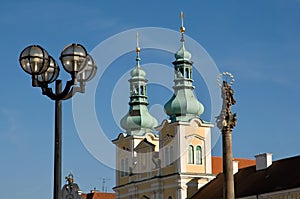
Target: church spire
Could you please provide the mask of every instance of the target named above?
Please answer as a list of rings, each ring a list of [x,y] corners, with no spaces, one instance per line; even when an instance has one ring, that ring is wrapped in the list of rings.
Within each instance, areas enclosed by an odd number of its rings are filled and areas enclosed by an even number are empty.
[[[140,67],[140,59],[141,61],[140,57],[140,53],[139,40],[139,35],[137,31],[136,36],[136,54],[137,52],[136,61],[136,67]]]
[[[146,90],[146,86],[147,80],[145,71],[141,69],[140,62],[140,56],[139,37],[137,32],[136,52],[136,64],[135,68],[131,72],[131,78],[129,79],[130,85],[130,93],[129,112],[122,118],[120,123],[122,128],[125,129],[127,134],[134,135],[143,135],[148,132],[153,130],[156,125],[157,127],[157,120],[149,113],[148,108],[148,104]]]
[[[175,82],[174,89],[174,93],[171,99],[165,104],[164,109],[165,107],[165,112],[169,115],[171,122],[180,121],[187,121],[193,118],[198,117],[203,113],[204,109],[203,105],[199,102],[195,96],[193,91],[194,89],[192,75],[192,66],[193,62],[191,60],[191,52],[187,51],[184,44],[185,40],[184,38],[185,28],[183,22],[183,18],[184,16],[182,11],[180,15],[181,23],[180,31],[181,35],[181,46],[179,50],[175,54],[175,61],[173,62],[175,75],[174,84]]]
[[[182,12],[180,13],[181,25],[180,29],[181,37],[181,48],[175,53],[175,57],[177,61],[182,60],[190,61],[191,57],[191,53],[186,50],[185,48],[184,41],[185,43],[184,34],[186,30],[184,26],[184,20],[183,22],[184,17],[184,13]]]
[[[183,18],[184,20],[184,14],[181,10],[180,16],[181,22],[180,33],[181,31],[181,41],[183,44],[184,40],[184,36],[185,30],[184,23]]]

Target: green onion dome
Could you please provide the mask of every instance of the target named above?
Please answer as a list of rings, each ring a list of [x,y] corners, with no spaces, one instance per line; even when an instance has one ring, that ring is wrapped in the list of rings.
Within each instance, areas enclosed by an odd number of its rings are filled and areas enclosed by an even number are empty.
[[[122,118],[120,123],[122,128],[126,130],[126,132],[130,132],[142,130],[146,133],[148,131],[152,131],[158,124],[157,120],[149,113],[147,106],[143,105],[138,105],[135,107],[130,108],[129,112]],[[136,110],[132,109],[135,108]]]
[[[173,95],[171,99],[165,104],[164,108],[166,113],[170,118],[171,120],[175,121],[179,121],[179,120],[183,121],[187,121],[193,118],[198,117],[204,112],[204,106],[197,99],[194,95],[193,91],[191,90],[180,89],[175,93]]]
[[[182,43],[182,45],[180,49],[175,53],[175,57],[177,61],[188,60],[190,60],[192,55],[191,54],[190,52],[185,49],[184,43]]]

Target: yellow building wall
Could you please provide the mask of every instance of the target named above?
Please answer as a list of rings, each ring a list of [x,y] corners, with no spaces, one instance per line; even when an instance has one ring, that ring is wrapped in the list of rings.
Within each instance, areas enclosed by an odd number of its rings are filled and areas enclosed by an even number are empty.
[[[181,131],[180,129],[180,134],[184,134],[185,144],[180,147],[184,147],[182,154],[178,154],[182,152],[177,152],[174,156],[175,158],[179,157],[183,160],[181,162],[185,164],[185,171],[189,173],[206,173],[206,158],[207,150],[205,146],[206,134],[206,129],[211,127],[205,127],[199,126],[196,122],[192,122],[188,125],[180,125]],[[162,165],[164,165],[163,174],[167,174],[169,173],[176,172],[176,168],[175,165],[179,163],[175,162],[174,161],[174,165],[166,166],[164,163],[165,158],[164,148],[173,145],[173,149],[174,148],[179,146],[174,146],[174,144],[179,143],[179,141],[176,142],[180,135],[176,135],[177,128],[179,128],[178,124],[174,123],[170,124],[166,123],[164,127],[160,130],[161,149]],[[195,151],[197,146],[200,146],[202,150],[202,164],[195,164]],[[188,146],[191,145],[194,147],[194,163],[189,165],[188,160]]]
[[[201,126],[199,122],[192,121],[191,123],[172,123],[170,124],[166,122],[161,126],[159,140],[150,135],[146,135],[142,138],[134,137],[121,137],[117,142],[113,142],[121,149],[130,149],[131,156],[136,155],[137,164],[135,172],[130,176],[120,177],[120,173],[117,174],[117,183],[116,190],[121,199],[130,199],[130,196],[137,196],[137,199],[143,198],[144,195],[152,199],[159,191],[159,189],[163,189],[159,197],[166,199],[170,196],[174,199],[178,197],[183,199],[191,196],[198,191],[199,185],[203,185],[210,180],[206,176],[206,158],[205,154],[207,130],[211,126]],[[202,164],[188,164],[188,151],[187,149],[189,145],[193,145],[195,149],[199,145],[202,149]],[[174,162],[171,162],[167,165],[165,165],[165,153],[164,148],[169,146],[169,151],[171,146],[173,146],[173,153]],[[155,167],[152,158],[155,152],[159,151],[159,157],[161,160],[161,169]],[[146,145],[139,145],[137,149],[133,150],[145,137],[148,141],[156,146],[151,146],[153,151],[150,152]],[[144,154],[151,154],[147,160],[147,169],[141,167],[141,156]],[[185,147],[182,154],[177,157],[177,154],[180,147]],[[120,150],[117,157],[119,159],[125,157]],[[184,167],[185,171],[184,173],[179,172],[179,167]],[[156,182],[159,181],[159,186],[153,187]],[[156,176],[160,176],[157,179]]]

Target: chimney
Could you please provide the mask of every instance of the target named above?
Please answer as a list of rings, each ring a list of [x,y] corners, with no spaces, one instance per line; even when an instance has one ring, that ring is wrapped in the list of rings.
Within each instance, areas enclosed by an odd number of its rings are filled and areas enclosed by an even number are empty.
[[[240,162],[233,160],[233,174],[236,174],[238,171],[238,163]]]
[[[260,154],[255,156],[256,160],[256,168],[257,172],[258,170],[262,170],[268,168],[271,164],[272,166],[272,154],[270,153],[262,153],[264,154]]]

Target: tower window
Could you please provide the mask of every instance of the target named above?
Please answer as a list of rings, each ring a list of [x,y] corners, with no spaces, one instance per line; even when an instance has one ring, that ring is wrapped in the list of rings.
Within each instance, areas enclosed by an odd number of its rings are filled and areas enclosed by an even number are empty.
[[[141,95],[145,95],[145,86],[140,86],[140,93]]]
[[[166,166],[169,165],[170,161],[169,156],[169,151],[168,147],[165,147],[165,164]]]
[[[125,173],[124,170],[125,172],[125,164],[124,159],[121,159],[121,164],[120,173],[121,177],[124,177]]]
[[[174,153],[173,146],[170,146],[170,162],[168,163],[172,164],[174,161]]]
[[[175,71],[175,78],[179,78],[180,77],[179,72],[179,68],[176,68]]]
[[[124,176],[127,176],[129,173],[129,162],[127,157],[125,160],[125,167]]]
[[[120,171],[120,175],[121,177],[128,176],[129,174],[129,161],[127,157],[124,161],[124,159],[121,159]]]
[[[185,68],[185,78],[190,78],[190,75],[189,68]]]
[[[202,150],[201,146],[197,146],[196,149],[196,164],[201,165],[203,163],[202,158]]]
[[[130,93],[131,95],[134,94],[134,88],[131,84],[130,89]]]
[[[179,76],[179,77],[183,77],[184,72],[184,68],[180,68],[179,71],[180,71]]]
[[[188,164],[194,164],[194,147],[191,145],[189,145],[188,150]]]
[[[147,153],[141,153],[141,173],[143,173],[147,171],[148,159],[147,155],[149,154]]]

